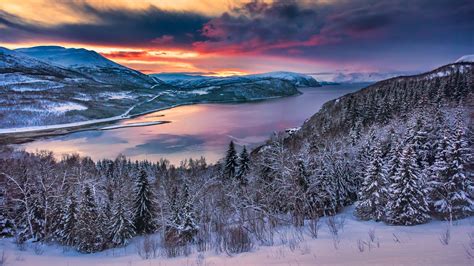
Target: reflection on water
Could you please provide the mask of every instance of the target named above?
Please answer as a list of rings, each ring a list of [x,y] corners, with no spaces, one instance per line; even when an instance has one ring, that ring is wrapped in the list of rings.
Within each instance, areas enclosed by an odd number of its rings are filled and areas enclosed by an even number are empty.
[[[209,162],[214,162],[223,156],[228,142],[233,139],[237,145],[246,145],[252,148],[267,139],[273,132],[302,125],[303,121],[319,110],[323,103],[329,100],[359,89],[363,85],[341,85],[339,86],[327,86],[320,88],[313,88],[301,89],[302,95],[254,103],[236,104],[203,104],[180,107],[150,114],[118,123],[125,124],[166,120],[172,122],[167,124],[139,127],[132,127],[103,131],[85,131],[36,141],[22,145],[27,151],[44,150],[51,150],[59,155],[65,153],[77,153],[90,156],[94,159],[109,158],[114,158],[119,154],[123,154],[133,159],[144,159],[155,160],[165,157],[175,164],[186,158],[197,158],[204,155]]]

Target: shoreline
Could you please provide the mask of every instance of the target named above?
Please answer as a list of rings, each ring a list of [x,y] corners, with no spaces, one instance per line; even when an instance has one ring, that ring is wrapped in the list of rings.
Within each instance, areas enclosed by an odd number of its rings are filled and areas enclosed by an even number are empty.
[[[258,98],[242,101],[210,101],[190,102],[186,102],[149,110],[135,114],[129,114],[138,104],[131,107],[124,114],[117,116],[107,118],[92,120],[45,126],[38,126],[37,129],[29,130],[21,130],[21,128],[15,128],[19,131],[6,132],[2,132],[10,129],[0,129],[0,145],[21,144],[34,141],[41,138],[65,135],[72,133],[85,131],[100,130],[104,127],[111,126],[115,123],[125,120],[134,118],[156,112],[158,112],[180,107],[199,104],[241,104],[280,99],[282,98],[298,96],[303,94],[300,90],[297,94],[285,96],[278,96],[262,98]],[[170,121],[162,120],[159,124],[171,123]],[[119,128],[107,129],[112,130]]]

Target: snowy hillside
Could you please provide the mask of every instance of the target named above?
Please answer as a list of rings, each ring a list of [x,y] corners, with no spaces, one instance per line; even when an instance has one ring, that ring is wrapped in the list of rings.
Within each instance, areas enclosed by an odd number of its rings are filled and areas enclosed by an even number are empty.
[[[271,72],[259,74],[248,75],[244,76],[250,78],[254,77],[261,78],[276,78],[289,81],[293,83],[295,86],[300,87],[317,87],[321,86],[318,82],[317,80],[310,76],[303,74],[291,72],[278,71],[276,72]]]
[[[456,63],[463,62],[474,62],[474,55],[465,55],[459,58],[459,59],[455,61]]]
[[[318,87],[322,85],[312,77],[307,75],[291,72],[286,72],[280,71],[278,72],[272,72],[257,74],[243,75],[224,77],[219,77],[194,75],[179,73],[164,73],[152,74],[153,77],[157,77],[166,82],[177,87],[182,87],[203,86],[203,84],[216,82],[220,83],[224,82],[229,83],[247,81],[258,81],[264,79],[278,79],[290,82],[297,87]]]
[[[42,59],[35,58],[23,53],[0,47],[0,128],[28,126],[36,126],[50,124],[74,122],[92,119],[109,117],[121,114],[133,105],[152,96],[154,90],[148,85],[138,87],[139,91],[135,89],[139,85],[127,86],[115,82],[111,84],[104,84],[86,73],[77,69],[50,63]],[[130,73],[126,68],[114,68],[106,69],[119,72],[114,75],[110,75],[110,79],[118,79],[117,74],[121,75],[124,71]],[[94,76],[105,75],[104,71],[95,71]],[[127,97],[116,98],[115,94],[120,95],[126,94]],[[146,75],[140,74],[148,79]]]
[[[78,49],[74,48],[66,48],[59,46],[38,46],[36,47],[15,49],[15,51],[26,54],[27,55],[47,62],[65,67],[112,67],[123,68],[122,66],[116,63],[105,58],[94,51],[87,50],[82,48]]]
[[[472,229],[472,219],[459,220],[451,230],[450,242],[445,246],[439,239],[446,230],[447,224],[440,221],[433,221],[428,224],[411,227],[397,226],[393,228],[382,223],[360,221],[352,215],[353,208],[349,207],[341,214],[336,217],[342,221],[337,238],[332,234],[327,225],[324,217],[320,223],[320,231],[317,239],[312,238],[308,226],[300,230],[290,227],[276,227],[273,246],[256,246],[249,252],[229,256],[225,253],[217,254],[213,251],[201,252],[196,251],[189,255],[176,258],[166,258],[166,250],[162,249],[160,241],[156,251],[147,260],[143,257],[146,253],[139,253],[139,248],[143,243],[144,239],[140,237],[133,239],[130,244],[124,247],[87,255],[55,245],[43,245],[36,243],[29,243],[24,251],[20,251],[11,239],[0,239],[0,250],[4,251],[10,265],[31,265],[42,266],[65,265],[89,266],[102,265],[134,265],[138,266],[155,265],[227,265],[231,266],[254,265],[393,265],[468,265],[472,262],[465,250],[472,244],[470,237]],[[159,235],[153,237],[159,240]]]
[[[137,87],[149,87],[158,83],[152,78],[139,72],[116,63],[106,58],[94,51],[88,50],[82,48],[78,49],[74,48],[66,48],[58,46],[38,46],[36,47],[16,49],[17,52],[42,60],[51,64],[61,66],[81,73],[98,82],[109,84]]]

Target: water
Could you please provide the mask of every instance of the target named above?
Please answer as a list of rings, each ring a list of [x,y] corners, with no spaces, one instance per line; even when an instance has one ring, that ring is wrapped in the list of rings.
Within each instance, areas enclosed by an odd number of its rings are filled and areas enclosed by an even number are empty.
[[[239,146],[246,145],[250,148],[257,146],[266,140],[273,132],[299,126],[308,118],[318,111],[325,102],[359,89],[364,86],[354,84],[301,89],[302,95],[253,103],[233,104],[202,104],[179,107],[149,114],[120,122],[118,124],[126,124],[159,121],[165,120],[172,122],[167,124],[138,127],[130,127],[103,131],[99,130],[85,131],[43,139],[21,145],[26,151],[51,150],[58,156],[65,153],[76,153],[89,156],[95,159],[114,158],[121,153],[134,160],[139,159],[157,160],[161,158],[166,158],[176,164],[186,158],[198,158],[204,155],[208,162],[214,162],[223,157],[228,144],[232,139]]]

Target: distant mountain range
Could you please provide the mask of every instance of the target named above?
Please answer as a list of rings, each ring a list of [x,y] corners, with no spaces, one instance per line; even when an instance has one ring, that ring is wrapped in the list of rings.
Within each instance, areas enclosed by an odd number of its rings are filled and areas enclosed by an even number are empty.
[[[198,75],[183,73],[165,73],[151,74],[151,76],[158,78],[167,83],[174,86],[181,87],[204,86],[203,84],[209,83],[211,87],[212,84],[226,82],[230,83],[240,81],[247,81],[267,79],[278,79],[287,81],[291,83],[296,87],[319,87],[322,85],[315,79],[308,75],[291,72],[286,72],[280,71],[278,72],[272,72],[257,74],[243,75],[224,77],[218,77]]]
[[[84,49],[66,48],[58,46],[40,46],[13,50],[0,47],[0,128],[9,128],[51,125],[113,117],[125,114],[131,115],[182,104],[205,102],[241,102],[293,95],[299,93],[296,87],[311,86],[320,86],[316,80],[306,75],[287,72],[276,72],[254,75],[217,78],[179,74],[169,74],[147,75],[114,62],[93,51]]]

